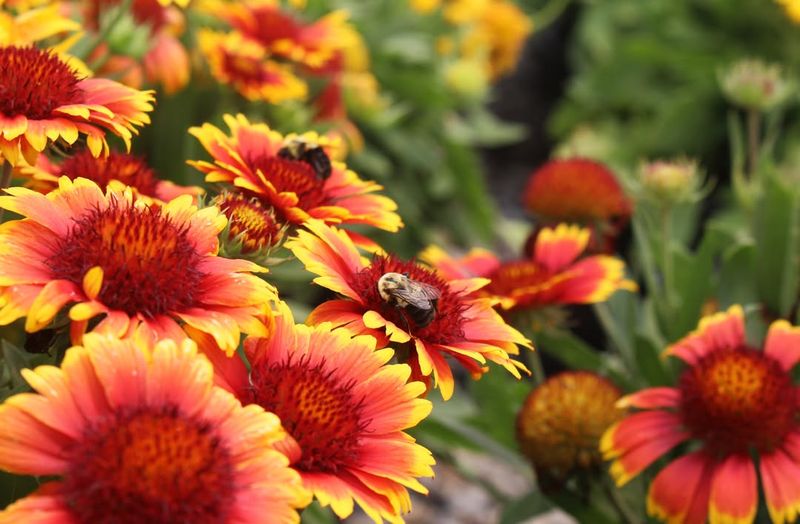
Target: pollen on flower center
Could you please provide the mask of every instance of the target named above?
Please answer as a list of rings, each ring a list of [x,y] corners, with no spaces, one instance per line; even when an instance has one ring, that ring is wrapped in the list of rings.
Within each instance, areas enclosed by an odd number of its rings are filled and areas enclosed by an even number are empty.
[[[254,387],[252,391],[253,401],[280,417],[283,427],[298,443],[302,451],[301,460],[294,466],[301,471],[336,473],[341,467],[353,463],[357,458],[359,444],[358,437],[363,431],[363,423],[360,419],[362,399],[355,399],[351,392],[353,382],[339,383],[324,367],[324,362],[311,367],[303,358],[295,362],[275,363],[268,367],[254,366],[251,379]]]
[[[325,198],[322,188],[322,182],[317,176],[312,166],[303,161],[284,158],[275,156],[276,157],[264,157],[253,161],[253,165],[260,169],[278,192],[292,192],[296,194],[299,201],[297,206],[303,209],[309,209],[319,206],[324,202]]]
[[[185,522],[204,524],[225,522],[232,505],[234,470],[229,452],[221,445],[210,426],[182,417],[175,409],[163,408],[154,412],[146,410],[120,414],[97,422],[86,434],[78,447],[70,452],[71,466],[64,476],[63,494],[78,523],[114,522],[122,524]]]
[[[468,307],[460,296],[455,295],[444,281],[433,272],[411,261],[402,261],[394,257],[376,256],[371,265],[352,276],[348,283],[361,298],[368,308],[376,311],[399,327],[428,342],[446,344],[460,340],[464,338],[463,321],[463,313]],[[402,309],[388,304],[379,294],[377,284],[382,275],[390,272],[407,274],[410,279],[430,285],[440,290],[441,295],[436,304],[436,311],[432,321],[426,326],[421,328],[415,324],[411,316]]]
[[[103,283],[98,299],[110,308],[123,311],[132,316],[138,313],[148,318],[171,311],[181,311],[194,305],[195,292],[203,276],[199,268],[201,257],[187,237],[187,230],[178,228],[158,207],[135,207],[125,203],[113,202],[107,209],[94,211],[77,220],[69,234],[62,239],[47,263],[56,278],[68,280],[80,285],[86,272],[93,267],[100,266],[103,271]]]
[[[685,425],[696,437],[706,441],[710,449],[726,452],[745,452],[751,446],[762,452],[771,450],[780,443],[794,423],[795,410],[794,394],[789,375],[782,370],[778,362],[758,351],[742,348],[713,352],[683,373],[680,383],[681,399],[680,411]]]
[[[82,150],[65,161],[60,168],[60,174],[71,178],[82,177],[87,178],[97,183],[101,189],[105,189],[111,180],[117,180],[136,189],[139,193],[149,196],[156,196],[156,185],[158,181],[153,171],[141,158],[113,151],[106,157],[95,158],[89,150]]]
[[[30,119],[41,120],[53,117],[53,110],[59,107],[72,104],[79,104],[83,102],[83,93],[78,85],[80,80],[72,69],[51,52],[30,47],[0,46],[0,113],[8,117],[23,115]]]

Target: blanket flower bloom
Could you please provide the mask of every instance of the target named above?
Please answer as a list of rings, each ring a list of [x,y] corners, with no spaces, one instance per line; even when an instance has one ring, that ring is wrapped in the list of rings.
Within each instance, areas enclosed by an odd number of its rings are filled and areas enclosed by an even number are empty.
[[[20,474],[59,477],[44,483],[36,492],[15,502],[0,513],[0,522],[35,522],[46,524],[105,522],[131,522],[258,523],[268,514],[272,523],[299,523],[297,509],[309,503],[309,496],[285,455],[272,446],[286,436],[278,418],[255,405],[243,407],[232,394],[213,385],[213,368],[208,359],[198,354],[193,341],[148,343],[146,336],[123,340],[98,334],[87,334],[81,346],[69,348],[60,368],[45,365],[21,373],[36,393],[22,393],[9,398],[0,406],[0,469]]]
[[[528,181],[523,197],[524,204],[527,209],[538,216],[555,220],[588,222],[621,219],[627,220],[632,210],[632,204],[612,172],[602,164],[591,160],[579,158],[551,160],[532,173]]]
[[[516,420],[517,438],[522,452],[531,462],[540,480],[551,479],[556,482],[564,481],[573,470],[586,469],[599,466],[602,462],[598,447],[599,440],[606,429],[621,418],[623,412],[614,405],[622,393],[612,382],[592,372],[584,371],[566,371],[553,376],[537,387],[528,396]]]
[[[491,252],[481,249],[474,249],[461,259],[455,259],[437,247],[429,247],[420,254],[420,259],[431,265],[446,279],[458,279],[480,277],[488,278],[491,282],[476,292],[481,296],[489,297],[507,311],[529,310],[551,305],[584,304],[606,301],[617,290],[636,290],[636,284],[624,278],[625,266],[623,260],[605,255],[594,255],[580,258],[588,246],[591,234],[590,230],[573,225],[560,224],[554,228],[542,227],[533,244],[532,256],[527,259],[502,262]]]
[[[330,176],[320,177],[311,163],[280,153],[292,136],[285,137],[264,124],[251,124],[243,114],[235,116],[225,114],[224,119],[230,130],[230,136],[211,124],[191,128],[189,132],[198,139],[212,157],[214,162],[189,160],[189,164],[206,174],[206,181],[227,183],[273,207],[280,220],[299,225],[311,218],[320,219],[330,224],[347,223],[366,224],[393,232],[402,227],[402,221],[396,212],[397,206],[390,198],[375,193],[383,188],[376,183],[362,180],[343,164],[332,159],[327,139],[312,133],[306,133],[296,138],[322,147],[331,163]]]
[[[251,367],[250,374],[240,358],[227,358],[216,348],[213,338],[206,334],[198,334],[201,349],[212,359],[217,373],[216,383],[232,392],[245,404],[256,404],[278,415],[289,436],[279,447],[288,454],[305,485],[324,506],[330,506],[341,519],[353,513],[354,501],[375,521],[401,522],[401,514],[409,512],[411,504],[407,488],[423,493],[428,491],[416,479],[433,475],[434,459],[428,450],[403,431],[416,425],[431,412],[431,402],[418,397],[426,390],[420,382],[409,382],[410,368],[404,364],[387,364],[394,352],[390,349],[375,349],[375,339],[367,336],[352,337],[346,330],[334,330],[331,324],[309,326],[295,323],[288,307],[280,302],[275,318],[275,327],[269,338],[248,337],[243,346]]]
[[[793,522],[800,511],[800,433],[797,390],[790,372],[800,358],[800,329],[783,320],[773,322],[767,333],[763,351],[750,347],[746,341],[743,309],[734,305],[729,310],[703,318],[695,331],[666,349],[665,354],[679,358],[687,365],[676,387],[658,387],[645,389],[622,398],[617,405],[639,409],[612,427],[602,436],[601,449],[605,458],[613,460],[610,470],[618,485],[624,484],[678,444],[689,441],[699,444],[683,451],[681,456],[670,461],[654,478],[649,489],[647,504],[649,514],[671,522],[702,523],[706,521],[748,523],[754,521],[759,501],[759,477],[770,517],[774,523]],[[758,457],[758,476],[753,457]]]
[[[40,155],[35,166],[19,166],[16,173],[28,179],[27,186],[42,193],[47,193],[58,188],[58,181],[61,176],[66,176],[73,180],[79,177],[86,178],[93,181],[103,190],[110,186],[114,191],[123,191],[126,186],[131,187],[137,195],[166,202],[184,194],[195,196],[202,194],[203,189],[197,186],[187,187],[179,186],[170,181],[159,179],[154,172],[141,157],[127,153],[111,151],[107,157],[94,157],[89,150],[84,149],[76,153],[59,164],[51,161],[45,155]]]
[[[218,235],[225,227],[227,220],[216,206],[197,210],[188,194],[161,206],[151,206],[140,200],[135,200],[131,191],[103,193],[95,183],[86,179],[61,177],[58,189],[46,195],[24,188],[16,187],[5,190],[9,195],[0,197],[0,207],[26,217],[4,223],[0,228],[0,326],[26,316],[26,331],[33,332],[46,327],[66,304],[72,304],[69,308],[73,341],[77,343],[93,318],[102,314],[106,315],[94,329],[125,336],[140,324],[160,338],[187,338],[179,322],[213,334],[222,348],[230,354],[238,346],[241,330],[252,334],[267,335],[262,319],[268,302],[275,298],[275,290],[268,284],[250,272],[266,271],[252,262],[217,257]]]
[[[335,55],[339,48],[338,33],[346,18],[345,11],[334,11],[312,23],[307,23],[296,18],[273,0],[247,0],[233,3],[209,1],[206,6],[209,11],[229,23],[234,30],[239,32],[249,40],[257,42],[271,55],[315,69],[323,68]]]
[[[250,101],[262,100],[266,102],[276,104],[290,100],[302,100],[307,96],[308,88],[304,81],[298,78],[291,69],[285,65],[265,58],[265,50],[261,44],[245,38],[239,32],[222,33],[209,30],[200,30],[198,34],[198,44],[209,65],[211,73],[218,82],[230,86]]]
[[[356,334],[369,334],[378,338],[380,348],[391,342],[402,344],[407,343],[414,380],[423,380],[430,385],[431,375],[445,400],[452,396],[454,386],[453,375],[445,355],[451,356],[477,378],[487,371],[486,362],[490,360],[502,366],[519,379],[521,370],[527,371],[523,365],[508,357],[519,353],[518,345],[531,347],[531,342],[504,321],[493,308],[490,299],[476,297],[472,294],[487,283],[486,279],[444,280],[431,270],[413,262],[402,261],[392,256],[376,254],[371,262],[361,257],[354,243],[343,231],[329,227],[319,221],[311,220],[305,224],[309,231],[300,230],[295,238],[288,240],[286,245],[310,272],[319,275],[314,282],[344,296],[319,305],[308,317],[310,323],[331,322]],[[422,328],[401,308],[389,305],[380,295],[377,284],[382,275],[390,272],[404,274],[413,280],[432,286],[440,293],[433,319]]]
[[[87,146],[94,156],[108,153],[109,149],[104,133],[109,132],[120,136],[129,150],[132,135],[137,133],[136,127],[149,123],[148,112],[153,110],[153,92],[139,91],[110,80],[98,78],[81,78],[72,68],[51,52],[30,47],[0,46],[0,159],[15,165],[23,159],[29,164],[34,164],[38,155],[52,142],[59,139],[68,144],[74,144],[80,135],[86,136]]]

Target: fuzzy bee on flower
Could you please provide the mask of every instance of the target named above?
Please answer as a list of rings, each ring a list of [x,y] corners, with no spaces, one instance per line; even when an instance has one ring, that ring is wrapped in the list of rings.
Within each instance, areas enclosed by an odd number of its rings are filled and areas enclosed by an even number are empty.
[[[411,279],[408,275],[394,272],[383,274],[378,281],[377,285],[380,296],[387,304],[404,310],[405,316],[410,318],[420,329],[429,325],[435,318],[438,300],[441,296],[440,290],[431,285]]]
[[[277,155],[281,158],[303,162],[312,167],[317,177],[323,181],[330,177],[332,170],[331,160],[321,145],[304,137],[296,136],[287,139],[284,146],[278,151]]]

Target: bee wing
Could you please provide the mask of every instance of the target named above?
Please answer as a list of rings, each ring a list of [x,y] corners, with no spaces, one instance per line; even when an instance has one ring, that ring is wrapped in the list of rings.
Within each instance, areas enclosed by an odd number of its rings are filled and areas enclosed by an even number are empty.
[[[436,287],[423,283],[414,281],[412,284],[392,290],[392,294],[401,299],[410,305],[422,309],[429,309],[437,299],[441,297],[441,292]]]

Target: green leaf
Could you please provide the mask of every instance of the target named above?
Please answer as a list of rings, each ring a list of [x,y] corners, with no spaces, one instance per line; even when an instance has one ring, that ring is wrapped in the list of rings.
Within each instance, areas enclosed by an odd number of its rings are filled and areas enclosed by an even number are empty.
[[[38,488],[39,484],[35,477],[14,475],[6,472],[0,471],[0,507],[4,507],[17,500],[26,496]]]
[[[507,504],[503,511],[499,524],[518,524],[547,511],[553,508],[553,503],[549,500],[539,491],[534,491]]]
[[[672,377],[660,356],[661,350],[652,340],[647,337],[637,334],[636,339],[636,361],[638,369],[648,386],[654,386],[669,385],[674,382]]]
[[[480,380],[472,382],[470,388],[473,397],[478,406],[479,412],[469,420],[470,424],[482,430],[496,440],[510,448],[516,448],[515,424],[517,415],[526,397],[531,391],[533,386],[529,381],[517,379],[498,366],[492,366],[491,371],[483,376]]]
[[[800,268],[797,257],[800,253],[800,194],[773,174],[763,177],[763,195],[756,212],[755,230],[756,248],[758,255],[755,259],[755,276],[760,296],[770,309],[782,317],[787,317],[798,294],[798,279]]]

